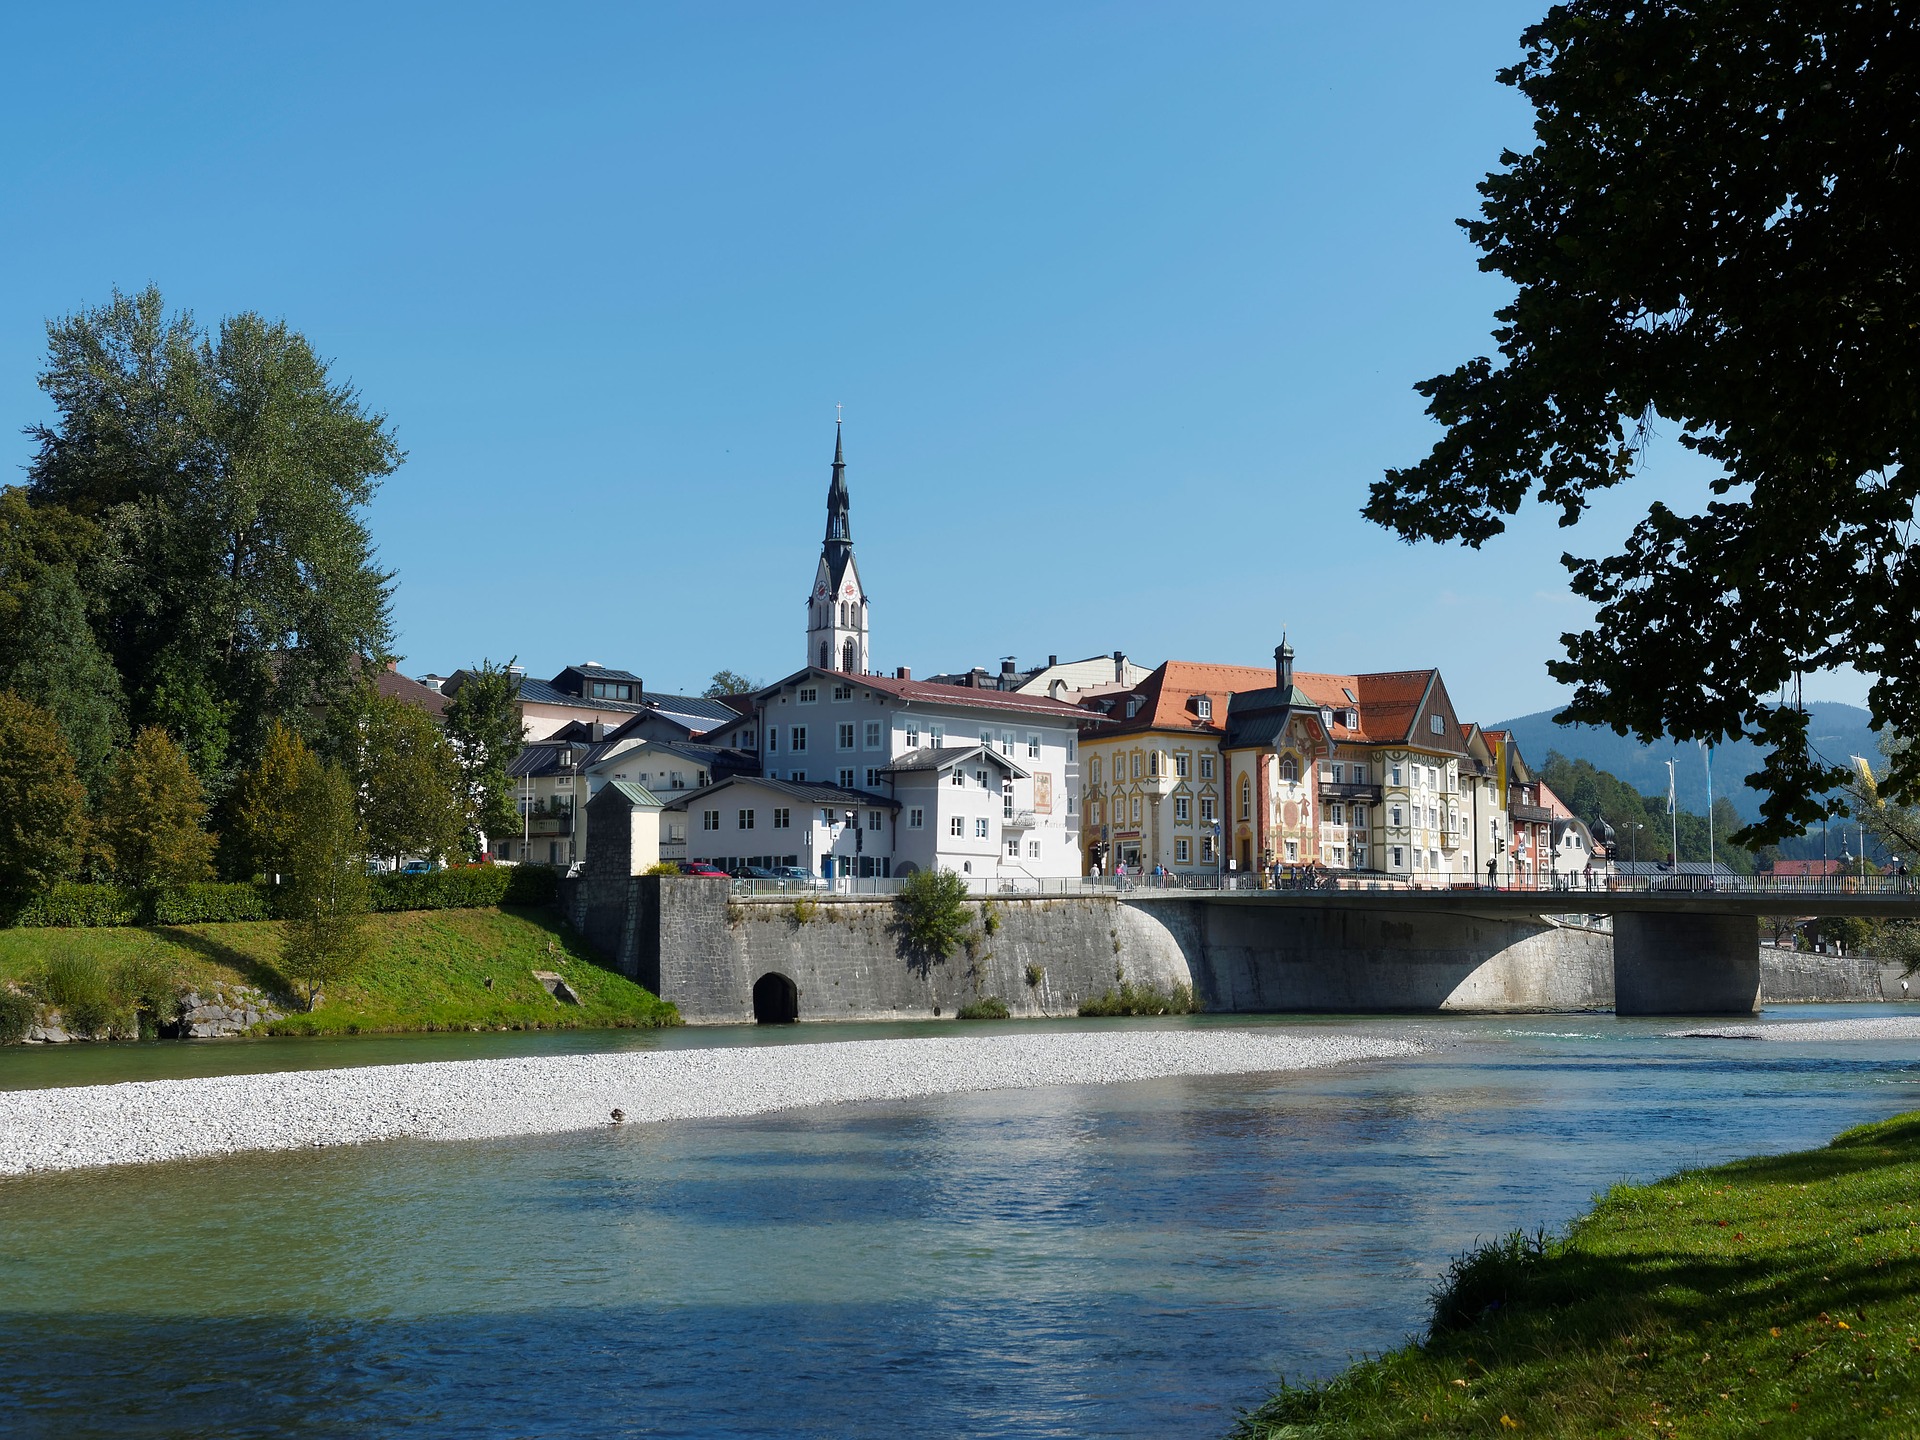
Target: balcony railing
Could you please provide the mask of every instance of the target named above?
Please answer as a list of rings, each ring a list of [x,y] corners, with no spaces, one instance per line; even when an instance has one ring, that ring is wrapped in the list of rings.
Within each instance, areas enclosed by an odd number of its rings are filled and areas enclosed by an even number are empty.
[[[1344,781],[1338,782],[1322,779],[1319,784],[1319,792],[1323,800],[1347,800],[1378,803],[1382,800],[1382,786],[1375,784]]]
[[[1521,804],[1510,805],[1510,814],[1516,823],[1551,823],[1554,818],[1553,812],[1545,807]]]

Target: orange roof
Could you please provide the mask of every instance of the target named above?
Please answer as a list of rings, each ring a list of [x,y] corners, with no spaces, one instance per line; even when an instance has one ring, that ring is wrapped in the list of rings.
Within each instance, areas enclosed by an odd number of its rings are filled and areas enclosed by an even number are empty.
[[[1102,734],[1118,734],[1148,730],[1221,733],[1232,694],[1276,688],[1273,668],[1171,661],[1163,663],[1132,691],[1147,702],[1130,721],[1116,711],[1116,724]],[[1334,710],[1337,718],[1333,730],[1335,741],[1378,743],[1405,740],[1437,673],[1434,669],[1406,672],[1342,675],[1295,671],[1294,684],[1316,705]],[[1201,721],[1191,703],[1197,695],[1210,699],[1212,720]],[[1350,729],[1337,719],[1346,709],[1358,709],[1360,726]]]

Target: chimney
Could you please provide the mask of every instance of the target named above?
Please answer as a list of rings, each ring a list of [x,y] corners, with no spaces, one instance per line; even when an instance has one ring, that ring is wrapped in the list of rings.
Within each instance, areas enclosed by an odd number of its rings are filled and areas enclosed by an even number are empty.
[[[607,728],[604,722],[598,721],[589,722],[588,731],[588,739],[592,742],[598,742],[604,740]]]
[[[1002,659],[1000,679],[1000,689],[1005,690],[1011,690],[1015,688],[1014,682],[1017,672],[1015,660],[1012,656]]]
[[[1114,683],[1120,684],[1125,682],[1125,675],[1126,657],[1124,651],[1116,649],[1113,653],[1114,669]]]
[[[398,667],[398,661],[394,659],[389,659],[386,663],[386,670],[390,673],[397,673]]]
[[[1048,669],[1058,666],[1058,656],[1051,653],[1048,657]]]
[[[1293,671],[1294,651],[1284,638],[1281,645],[1275,648],[1276,683],[1278,688],[1284,691],[1290,689],[1293,684]]]

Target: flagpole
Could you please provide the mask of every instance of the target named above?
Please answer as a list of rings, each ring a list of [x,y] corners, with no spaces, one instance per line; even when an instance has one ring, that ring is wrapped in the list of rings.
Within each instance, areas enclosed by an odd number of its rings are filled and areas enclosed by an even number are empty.
[[[1711,745],[1703,741],[1701,745],[1704,753],[1707,790],[1707,816],[1709,831],[1709,877],[1714,874],[1715,848],[1713,793],[1711,771]]]
[[[1676,773],[1674,760],[1669,759],[1665,762],[1669,772],[1668,812],[1670,817],[1671,833],[1671,860],[1674,875],[1679,875],[1680,856],[1678,852],[1677,827]]]

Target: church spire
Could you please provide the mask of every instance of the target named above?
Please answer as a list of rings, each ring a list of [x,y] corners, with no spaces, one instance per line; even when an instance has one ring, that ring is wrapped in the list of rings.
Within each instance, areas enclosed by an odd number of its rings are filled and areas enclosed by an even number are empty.
[[[840,422],[836,421],[836,439],[827,507],[827,523],[825,537],[825,552],[828,559],[837,568],[851,552],[850,505],[846,480]]]

